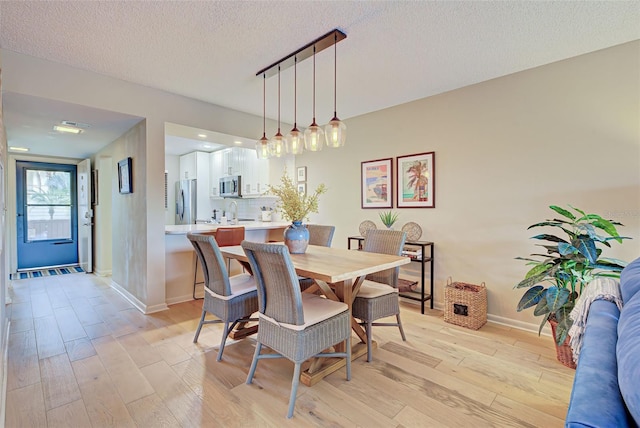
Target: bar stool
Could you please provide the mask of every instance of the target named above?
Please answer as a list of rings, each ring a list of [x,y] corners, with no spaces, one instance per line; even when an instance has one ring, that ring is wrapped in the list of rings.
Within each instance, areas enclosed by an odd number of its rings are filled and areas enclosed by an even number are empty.
[[[216,242],[219,247],[240,245],[244,239],[245,233],[245,226],[239,227],[218,227],[215,231],[209,232],[201,232],[197,235],[213,235]],[[197,281],[198,264],[198,260],[196,257],[196,264],[194,274],[193,297],[194,300],[200,300],[203,298],[197,298],[195,294],[197,285],[204,284],[204,281],[200,282]],[[231,259],[227,259],[227,272],[230,273],[230,263]]]

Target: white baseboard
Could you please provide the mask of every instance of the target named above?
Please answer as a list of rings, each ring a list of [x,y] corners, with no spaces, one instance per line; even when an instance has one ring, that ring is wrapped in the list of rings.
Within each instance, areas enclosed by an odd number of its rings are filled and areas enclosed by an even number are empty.
[[[177,296],[177,297],[170,298],[166,300],[167,305],[172,305],[185,302],[194,300],[192,294],[188,294],[190,295]],[[199,297],[204,297],[202,296],[196,296]]]
[[[495,315],[487,314],[487,322],[489,322],[529,332],[538,333],[539,324],[530,323],[516,320]],[[547,323],[541,332],[541,336],[551,336],[551,329]],[[405,303],[411,304],[419,307],[421,302],[409,299],[400,299]],[[434,302],[434,309],[439,310],[444,310],[444,303]],[[425,308],[430,307],[430,301],[425,301]]]
[[[8,365],[8,345],[10,329],[10,322],[7,318],[4,340],[1,347],[2,363],[2,373],[0,373],[1,386],[0,395],[0,427],[4,428],[5,424],[6,408],[7,375]]]
[[[150,306],[148,306],[142,302],[135,296],[114,281],[112,279],[110,286],[120,294],[140,311],[144,314],[149,314],[166,310],[169,308],[166,303]]]
[[[106,270],[94,269],[93,273],[98,276],[103,277],[107,277],[112,275],[112,270]]]

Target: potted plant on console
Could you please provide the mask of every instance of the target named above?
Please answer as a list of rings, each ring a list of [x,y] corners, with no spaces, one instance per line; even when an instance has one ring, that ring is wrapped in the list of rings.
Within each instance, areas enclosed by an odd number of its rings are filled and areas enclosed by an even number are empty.
[[[281,212],[284,219],[292,221],[292,224],[285,229],[284,236],[284,241],[288,248],[291,254],[301,254],[305,252],[308,245],[309,237],[309,230],[301,223],[311,213],[318,213],[318,197],[327,191],[325,184],[320,184],[311,196],[299,191],[285,170],[281,178],[281,185],[277,186],[273,186],[269,185],[267,193],[280,197],[277,203],[277,209]]]
[[[601,257],[603,250],[600,246],[611,247],[610,241],[621,243],[623,239],[630,239],[619,235],[616,227],[623,224],[610,220],[606,220],[597,214],[587,214],[582,210],[572,207],[568,210],[557,206],[549,207],[562,218],[548,219],[542,222],[531,225],[528,229],[540,227],[554,227],[560,230],[562,237],[550,234],[539,234],[531,238],[545,243],[538,244],[546,250],[546,254],[530,254],[539,259],[520,257],[515,258],[527,262],[531,267],[524,279],[517,284],[515,288],[527,288],[517,306],[518,311],[533,307],[535,316],[542,316],[539,334],[547,321],[550,323],[555,340],[558,360],[568,367],[575,368],[568,343],[567,334],[573,323],[569,315],[584,288],[595,277],[602,276],[619,278],[621,270],[626,266],[626,262],[615,259]]]

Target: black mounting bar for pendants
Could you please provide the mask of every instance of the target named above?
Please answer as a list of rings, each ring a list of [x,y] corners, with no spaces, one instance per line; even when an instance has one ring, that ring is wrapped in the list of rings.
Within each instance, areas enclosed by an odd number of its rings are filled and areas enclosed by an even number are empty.
[[[345,33],[337,29],[335,29],[316,39],[297,50],[268,66],[256,72],[256,76],[263,75],[270,77],[276,75],[278,71],[278,65],[281,69],[285,69],[294,65],[296,59],[299,62],[314,55],[314,45],[316,54],[321,51],[334,45],[347,37]]]

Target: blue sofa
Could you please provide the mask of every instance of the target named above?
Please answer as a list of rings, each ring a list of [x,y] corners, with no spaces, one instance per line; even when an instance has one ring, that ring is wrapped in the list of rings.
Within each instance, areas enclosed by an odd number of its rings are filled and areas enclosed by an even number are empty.
[[[629,264],[622,272],[620,280],[623,308],[620,312],[614,303],[603,300],[597,300],[591,305],[588,316],[567,415],[565,422],[565,427],[637,427],[640,422],[640,257]]]

